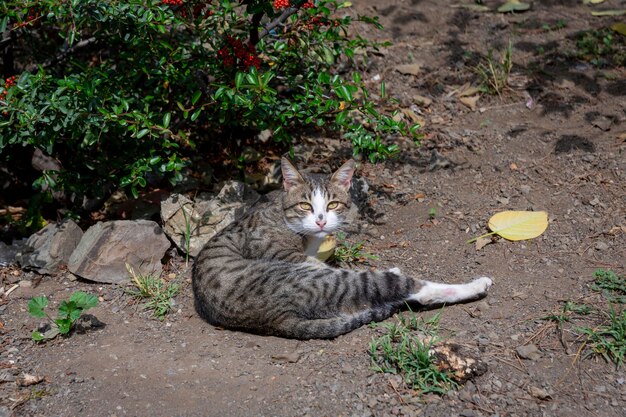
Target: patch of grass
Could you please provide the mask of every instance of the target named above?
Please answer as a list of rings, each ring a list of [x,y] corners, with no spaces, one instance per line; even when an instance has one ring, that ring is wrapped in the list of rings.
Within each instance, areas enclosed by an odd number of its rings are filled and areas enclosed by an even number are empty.
[[[563,306],[562,310],[560,312],[551,314],[541,318],[544,320],[549,320],[555,322],[558,326],[562,326],[564,323],[569,322],[574,314],[583,315],[587,315],[592,312],[592,308],[585,304],[577,304],[570,301],[566,301]]]
[[[179,292],[180,287],[177,283],[166,281],[160,277],[150,274],[137,274],[131,267],[127,267],[135,288],[126,289],[126,293],[137,299],[148,301],[142,306],[146,309],[152,310],[155,317],[160,320],[164,320],[165,316],[169,313],[172,307],[173,297]]]
[[[512,53],[512,42],[509,41],[508,46],[499,54],[499,58],[495,57],[491,49],[486,58],[475,67],[475,71],[481,79],[482,89],[487,93],[501,95],[508,85],[508,79],[513,66]]]
[[[610,270],[597,269],[594,273],[595,280],[591,285],[591,289],[598,292],[601,292],[608,301],[612,303],[626,304],[626,278],[618,275]]]
[[[595,66],[599,67],[603,67],[611,65],[620,66],[626,65],[626,37],[618,33],[614,33],[609,27],[597,30],[592,30],[580,32],[576,35],[576,57],[580,59],[588,61]]]
[[[567,21],[563,19],[558,19],[555,23],[551,24],[550,23],[546,23],[542,25],[542,29],[546,31],[553,31],[562,29],[566,27],[567,27]]]
[[[440,314],[425,320],[412,312],[398,316],[398,323],[376,323],[371,327],[384,329],[386,333],[371,340],[369,348],[373,368],[376,372],[397,374],[401,375],[406,384],[413,389],[426,393],[444,394],[458,385],[449,373],[439,370],[429,353],[432,346],[440,340],[438,327]]]
[[[337,245],[335,249],[333,257],[336,262],[351,264],[363,262],[367,260],[378,260],[377,256],[364,251],[364,242],[352,243],[347,240],[345,234],[341,233],[337,233],[336,237],[337,241]]]
[[[582,327],[576,329],[588,337],[587,343],[591,346],[592,352],[603,357],[606,361],[615,363],[618,368],[624,363],[624,358],[626,354],[626,310],[622,311],[621,314],[616,312],[611,305],[609,312],[603,312],[609,320],[596,328]]]

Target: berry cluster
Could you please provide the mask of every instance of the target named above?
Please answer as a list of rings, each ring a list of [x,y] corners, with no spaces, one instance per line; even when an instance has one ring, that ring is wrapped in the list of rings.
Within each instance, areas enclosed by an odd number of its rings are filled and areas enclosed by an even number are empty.
[[[315,6],[312,0],[309,0],[301,6],[304,9],[310,9],[315,7]]]
[[[2,101],[6,101],[6,97],[8,93],[8,89],[11,87],[16,85],[16,76],[13,76],[6,78],[4,85],[4,89],[0,94],[0,100]],[[8,112],[6,110],[2,112],[3,116],[8,116]]]
[[[0,93],[0,100],[5,100],[9,88],[16,85],[16,76],[13,76],[6,78],[3,88],[5,89]]]
[[[311,18],[307,22],[303,24],[304,27],[309,30],[313,30],[316,26],[320,27],[325,26],[332,26],[330,25],[338,26],[339,22],[336,21],[334,22],[329,21],[327,18],[320,16],[315,16]]]
[[[165,4],[172,6],[179,6],[183,4],[184,2],[184,0],[162,0],[162,3]]]
[[[261,62],[257,55],[255,46],[251,44],[244,45],[240,39],[230,36],[226,36],[226,45],[216,52],[222,60],[224,66],[228,68],[230,67],[234,67],[238,64],[239,68],[248,69],[253,66],[260,70]]]
[[[290,1],[288,0],[274,0],[273,4],[274,8],[275,9],[279,10],[281,9],[285,9],[290,7]]]
[[[35,10],[33,9],[29,9],[29,12],[26,18],[23,22],[14,24],[14,28],[17,29],[22,28],[28,26],[32,26],[36,23],[35,21],[40,17],[39,13]]]

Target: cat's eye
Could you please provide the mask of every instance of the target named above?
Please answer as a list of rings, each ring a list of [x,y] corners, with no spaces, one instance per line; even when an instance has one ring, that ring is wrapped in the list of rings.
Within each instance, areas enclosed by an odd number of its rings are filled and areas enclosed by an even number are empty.
[[[335,201],[331,201],[327,206],[327,209],[332,210],[338,208],[340,203]]]
[[[303,210],[308,211],[312,210],[312,206],[310,204],[305,202],[301,202],[300,204],[299,202],[299,208]]]

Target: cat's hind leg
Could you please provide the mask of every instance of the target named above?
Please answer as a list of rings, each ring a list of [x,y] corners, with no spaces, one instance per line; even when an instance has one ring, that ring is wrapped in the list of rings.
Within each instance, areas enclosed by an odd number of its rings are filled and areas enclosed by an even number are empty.
[[[445,304],[449,304],[472,300],[483,297],[486,293],[488,289],[494,282],[488,277],[482,277],[465,284],[446,284],[427,281],[421,281],[422,285],[418,292],[410,295],[408,300],[416,301],[422,305]]]

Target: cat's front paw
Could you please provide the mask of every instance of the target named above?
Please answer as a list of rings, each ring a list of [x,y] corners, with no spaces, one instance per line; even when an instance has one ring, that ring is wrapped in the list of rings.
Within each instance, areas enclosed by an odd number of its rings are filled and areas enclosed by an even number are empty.
[[[401,270],[397,267],[392,267],[394,268],[390,268],[388,271],[397,275],[402,275],[402,274]]]

